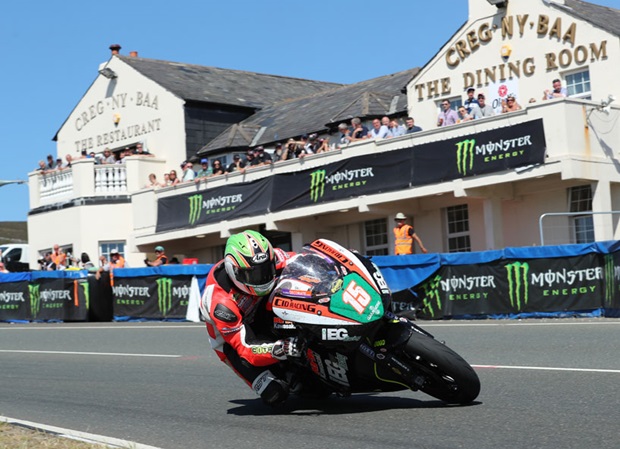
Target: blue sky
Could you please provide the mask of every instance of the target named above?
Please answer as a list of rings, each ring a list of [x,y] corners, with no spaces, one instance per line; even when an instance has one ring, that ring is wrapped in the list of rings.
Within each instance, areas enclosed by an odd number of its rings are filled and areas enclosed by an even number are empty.
[[[316,1],[285,0],[189,1],[133,0],[112,3],[65,0],[61,2],[10,2],[4,5],[0,22],[0,35],[4,53],[0,79],[2,87],[2,106],[0,110],[1,152],[6,162],[0,165],[0,179],[27,179],[27,175],[49,153],[56,154],[54,135],[96,77],[99,64],[110,58],[109,45],[115,43],[122,45],[122,55],[136,50],[141,57],[343,83],[351,83],[424,65],[468,18],[467,0],[434,1],[398,0],[384,3],[366,0]],[[29,206],[27,185],[7,185],[0,188],[0,221],[26,221]],[[596,0],[598,4],[619,8],[620,0]]]

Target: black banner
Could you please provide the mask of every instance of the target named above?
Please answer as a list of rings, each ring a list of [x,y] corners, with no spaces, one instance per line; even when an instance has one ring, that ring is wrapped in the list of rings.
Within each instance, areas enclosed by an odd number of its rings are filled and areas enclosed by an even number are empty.
[[[227,185],[206,190],[158,199],[158,212],[156,232],[192,227],[245,216],[259,215],[267,213],[270,201],[273,178],[267,178],[252,182]]]
[[[0,321],[28,321],[30,318],[30,309],[29,283],[26,279],[18,282],[0,283]]]
[[[174,276],[168,277],[150,276],[148,277],[138,277],[116,278],[112,288],[114,316],[121,317],[135,317],[151,319],[185,319],[191,288],[192,276]]]
[[[533,164],[540,164],[544,162],[546,146],[543,123],[542,119],[518,124],[507,127],[464,136],[414,147],[413,156],[413,185],[420,185],[439,182],[500,171]]]
[[[33,280],[29,286],[30,300],[30,319],[34,321],[48,321],[52,320],[67,321],[86,321],[88,317],[88,310],[90,297],[88,282],[87,278],[72,279],[68,278],[38,278]]]
[[[613,282],[608,281],[606,271],[612,270],[613,260],[602,268],[599,262],[600,255],[594,253],[573,257],[544,259],[500,260],[488,264],[445,266],[414,290],[422,304],[421,318],[432,319],[472,315],[506,315],[524,313],[550,313],[594,310],[603,307],[603,298],[612,305],[616,295],[607,291],[614,288]]]
[[[294,173],[276,175],[270,211],[276,211],[289,209],[365,195],[398,190],[408,188],[410,184],[412,170],[411,163],[411,149],[402,150],[357,157],[329,164],[322,167]]]

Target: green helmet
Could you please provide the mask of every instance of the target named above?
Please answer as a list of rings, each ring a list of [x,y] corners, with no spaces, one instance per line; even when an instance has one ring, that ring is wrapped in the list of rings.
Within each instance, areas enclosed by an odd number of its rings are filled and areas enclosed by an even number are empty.
[[[251,295],[258,296],[264,296],[270,293],[275,283],[275,260],[273,247],[267,239],[256,231],[246,230],[228,238],[225,249],[225,268],[228,275],[238,289]]]

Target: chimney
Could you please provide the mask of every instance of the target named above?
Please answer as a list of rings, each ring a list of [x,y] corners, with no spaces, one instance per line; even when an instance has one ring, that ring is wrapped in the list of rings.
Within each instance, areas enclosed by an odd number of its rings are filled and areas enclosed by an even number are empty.
[[[118,44],[111,44],[109,48],[111,51],[112,55],[118,55],[121,48],[122,47]]]
[[[136,51],[130,51],[129,55],[131,56],[129,57],[138,57],[138,52]]]

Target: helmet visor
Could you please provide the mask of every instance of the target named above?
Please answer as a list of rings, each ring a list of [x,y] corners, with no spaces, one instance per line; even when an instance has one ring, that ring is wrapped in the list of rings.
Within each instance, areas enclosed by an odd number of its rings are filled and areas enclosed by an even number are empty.
[[[259,265],[248,268],[234,267],[234,273],[237,281],[245,285],[259,287],[272,281],[275,277],[276,271],[274,262],[269,262],[267,263],[263,263]]]

